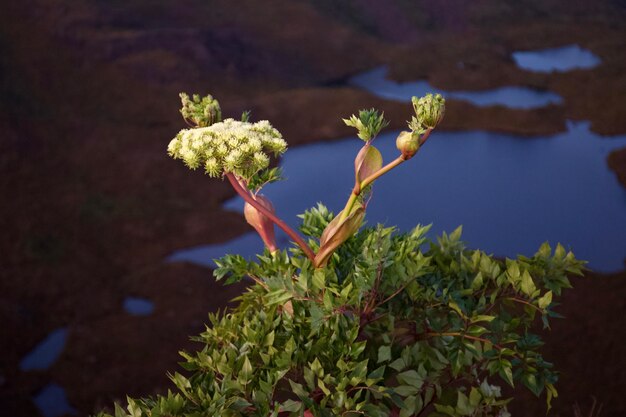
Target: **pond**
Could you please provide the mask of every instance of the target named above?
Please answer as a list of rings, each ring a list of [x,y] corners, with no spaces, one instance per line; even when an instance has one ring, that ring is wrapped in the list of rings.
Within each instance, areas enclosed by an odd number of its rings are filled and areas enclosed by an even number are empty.
[[[531,51],[518,51],[513,53],[512,57],[518,67],[526,70],[538,72],[561,72],[580,69],[590,69],[599,65],[601,61],[597,56],[590,51],[581,48],[577,45],[562,46],[564,47],[546,49]]]
[[[146,316],[152,314],[154,310],[154,303],[146,298],[136,297],[127,297],[124,301],[123,306],[124,310],[129,314],[135,316]]]
[[[605,163],[610,150],[625,146],[626,136],[603,138],[590,132],[588,122],[569,122],[567,131],[558,135],[531,138],[480,131],[448,133],[436,132],[419,156],[377,181],[367,215],[369,225],[380,223],[398,226],[400,230],[407,231],[418,223],[432,224],[431,237],[464,225],[464,240],[470,245],[501,256],[532,255],[543,241],[563,243],[580,258],[588,260],[591,268],[606,272],[623,269],[626,253],[626,193]],[[287,181],[269,186],[264,192],[273,202],[280,216],[294,227],[299,223],[295,216],[320,201],[336,212],[341,210],[353,184],[353,161],[361,142],[356,137],[334,142],[309,145],[288,150],[281,162]],[[401,83],[386,79],[387,68],[379,67],[353,77],[349,83],[382,98],[409,102],[413,95],[423,95],[429,92],[442,92],[446,97],[468,101],[479,106],[500,104],[517,110],[561,103],[563,99],[554,93],[515,86],[476,92],[436,90],[425,80]],[[559,71],[590,68],[599,64],[599,58],[574,44],[566,47],[535,51],[513,52],[512,57],[520,68],[535,71]],[[214,259],[231,252],[250,257],[262,250],[262,240],[252,232],[222,244],[195,247],[172,253],[168,261],[188,261],[212,267]],[[394,143],[397,132],[382,134],[374,143],[390,161],[397,154]],[[226,209],[242,212],[243,202],[238,197],[225,204]],[[284,247],[288,244],[288,238],[279,231],[277,238]]]
[[[64,348],[68,334],[68,328],[60,328],[53,331],[26,355],[19,364],[20,371],[46,370],[56,362]]]
[[[349,83],[384,99],[410,102],[412,96],[422,96],[428,93],[440,93],[447,98],[460,100],[469,102],[477,106],[484,106],[501,105],[516,109],[527,109],[541,107],[552,104],[560,104],[563,100],[557,93],[516,86],[506,87],[483,91],[445,91],[434,87],[424,80],[407,82],[396,82],[386,78],[388,71],[387,67],[379,67],[353,77]]]
[[[68,402],[65,390],[57,384],[51,383],[46,386],[34,397],[33,401],[38,409],[44,417],[58,417],[68,415],[77,415],[77,410],[72,407]]]
[[[64,349],[69,332],[68,328],[64,327],[55,330],[50,333],[25,356],[20,363],[18,368],[22,371],[44,371],[48,369],[58,360]],[[49,383],[33,397],[33,401],[36,406],[44,417],[56,417],[66,415],[76,415],[77,411],[68,402],[64,388],[56,383]],[[146,298],[134,297],[128,297],[124,298],[123,307],[126,313],[135,316],[146,316],[151,314],[154,310],[154,303]]]
[[[626,136],[603,138],[589,131],[589,122],[568,122],[568,131],[552,136],[528,138],[481,131],[465,132],[436,132],[418,155],[376,182],[372,200],[367,209],[367,221],[370,226],[377,224],[396,225],[404,232],[419,224],[433,224],[430,236],[464,225],[463,239],[471,246],[501,256],[532,255],[545,240],[554,244],[561,242],[581,259],[589,260],[591,268],[603,271],[622,270],[626,251],[626,193],[605,163],[609,151],[626,145]],[[289,150],[280,163],[288,180],[267,186],[264,192],[273,202],[279,215],[293,227],[298,225],[297,215],[320,201],[336,212],[342,209],[353,185],[353,160],[362,142],[355,137],[338,141],[297,147]],[[262,241],[252,232],[222,245],[209,245],[176,252],[170,257],[170,261],[189,261],[209,266],[213,265],[211,260],[227,253],[239,253],[248,257],[262,250]],[[396,156],[395,141],[396,131],[378,136],[375,143],[388,161]],[[238,197],[225,203],[225,208],[242,212],[243,201]]]

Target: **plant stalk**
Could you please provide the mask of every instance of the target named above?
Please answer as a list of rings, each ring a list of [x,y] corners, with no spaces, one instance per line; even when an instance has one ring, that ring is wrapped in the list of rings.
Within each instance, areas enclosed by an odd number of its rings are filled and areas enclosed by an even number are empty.
[[[349,214],[354,206],[358,197],[361,193],[362,190],[378,178],[397,166],[406,160],[402,155],[393,161],[386,165],[379,170],[363,180],[360,184],[356,184],[351,194],[341,215],[341,220],[344,220]]]
[[[233,173],[227,172],[225,175],[237,193],[248,203],[260,212],[267,217],[279,227],[297,243],[311,261],[314,262],[315,254],[301,237],[283,221],[270,211],[253,199],[248,192],[248,191],[243,188]]]

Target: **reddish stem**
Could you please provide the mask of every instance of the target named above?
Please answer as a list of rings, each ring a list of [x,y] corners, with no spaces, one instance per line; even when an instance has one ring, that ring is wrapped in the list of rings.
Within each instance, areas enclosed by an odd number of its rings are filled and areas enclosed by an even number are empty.
[[[283,221],[280,219],[273,213],[260,204],[250,195],[248,191],[243,188],[233,173],[225,173],[225,175],[237,193],[248,203],[272,221],[293,239],[304,252],[313,263],[315,259],[315,254],[301,237]]]

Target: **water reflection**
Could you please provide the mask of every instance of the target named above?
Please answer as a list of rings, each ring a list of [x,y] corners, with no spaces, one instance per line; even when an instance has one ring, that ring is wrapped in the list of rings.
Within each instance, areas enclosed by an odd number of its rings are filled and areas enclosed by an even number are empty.
[[[569,45],[564,47],[530,51],[520,51],[512,53],[512,57],[518,67],[526,70],[538,72],[551,72],[555,71],[560,72],[568,71],[578,69],[590,69],[598,66],[601,62],[599,58],[590,51],[581,48],[577,45]]]
[[[482,91],[445,91],[435,88],[426,81],[396,82],[386,78],[388,70],[386,67],[380,67],[357,75],[350,80],[350,84],[363,89],[379,97],[392,100],[410,102],[412,96],[422,96],[430,92],[437,92],[442,94],[447,98],[467,101],[477,106],[484,106],[501,105],[516,109],[525,109],[541,107],[551,104],[561,104],[562,98],[554,92],[536,90],[524,87],[505,87]]]
[[[589,131],[589,122],[569,123],[567,132],[548,137],[528,138],[480,131],[468,132],[437,132],[415,158],[382,178],[375,184],[373,198],[368,208],[367,219],[370,225],[380,223],[395,225],[406,231],[416,225],[433,223],[431,237],[464,224],[464,239],[469,245],[499,255],[533,254],[543,241],[568,244],[579,258],[589,260],[592,268],[605,271],[622,269],[626,250],[626,193],[604,161],[611,150],[625,146],[626,136],[603,138]],[[280,216],[294,227],[299,223],[295,216],[320,201],[336,212],[342,208],[353,184],[353,160],[362,142],[355,137],[331,143],[321,143],[289,149],[281,163],[288,180],[265,187],[264,192],[273,202]],[[195,261],[188,253],[218,258],[226,253],[252,254],[262,251],[261,240],[250,234],[222,245],[215,245],[178,252],[169,259]],[[388,161],[396,156],[395,133],[387,133],[380,136],[375,143]],[[242,211],[243,203],[238,197],[224,204],[227,209]],[[202,264],[212,264],[206,257]]]

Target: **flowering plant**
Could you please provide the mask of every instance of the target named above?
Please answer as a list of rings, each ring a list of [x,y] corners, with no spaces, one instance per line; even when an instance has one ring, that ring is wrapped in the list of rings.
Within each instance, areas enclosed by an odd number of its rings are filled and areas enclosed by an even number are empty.
[[[584,264],[558,244],[554,252],[546,242],[533,257],[499,260],[479,250],[468,250],[460,240],[461,228],[432,241],[425,237],[429,227],[419,226],[404,234],[391,227],[361,228],[374,180],[414,157],[443,118],[446,101],[438,94],[413,99],[415,114],[397,138],[398,157],[387,164],[372,142],[387,123],[381,113],[365,109],[343,121],[356,129],[364,144],[355,159],[355,183],[343,209],[336,216],[321,204],[303,213],[299,234],[278,217],[272,203],[259,192],[265,184],[281,179],[278,170],[270,167],[270,155],[279,156],[287,147],[279,132],[266,121],[251,123],[247,113],[240,120],[222,119],[219,104],[214,98],[183,95],[183,117],[194,127],[180,132],[168,147],[169,154],[194,169],[202,166],[210,176],[226,178],[245,202],[244,216],[261,236],[267,249],[252,262],[238,255],[228,255],[217,261],[214,277],[227,283],[250,279],[249,289],[238,298],[239,306],[222,314],[212,314],[205,332],[194,339],[200,343],[197,352],[183,352],[185,374],[170,375],[179,392],[140,400],[128,399],[126,410],[116,404],[114,416],[346,416],[398,417],[421,416],[508,416],[507,403],[498,384],[523,384],[538,396],[545,393],[548,405],[556,395],[557,372],[541,355],[542,340],[531,331],[537,318],[548,328],[549,319],[556,316],[553,299],[570,286],[567,274],[581,274]],[[274,224],[284,230],[295,243],[288,251],[278,248],[274,238]]]

